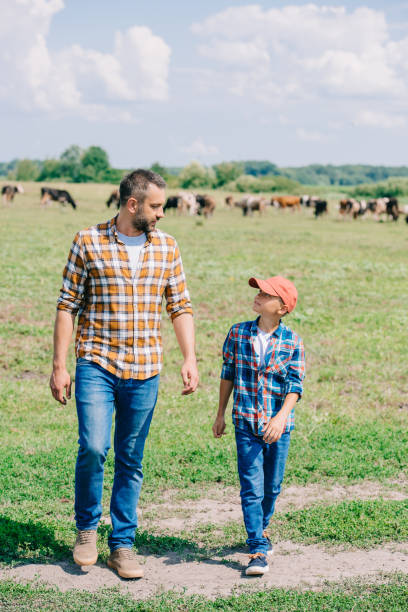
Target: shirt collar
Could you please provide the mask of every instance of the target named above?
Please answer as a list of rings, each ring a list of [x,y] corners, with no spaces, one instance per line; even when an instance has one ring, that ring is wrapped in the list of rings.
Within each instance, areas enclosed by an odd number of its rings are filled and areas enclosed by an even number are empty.
[[[251,335],[256,336],[258,333],[257,329],[260,316],[258,316],[251,324]],[[280,320],[278,326],[274,332],[273,332],[272,336],[276,337],[280,337],[283,332],[284,326]]]
[[[117,214],[115,217],[111,219],[108,223],[108,232],[109,236],[115,240],[117,242],[119,241],[117,232],[117,228],[116,224],[118,216]],[[153,235],[155,234],[155,230],[152,232],[147,233],[147,242],[151,243],[152,241]]]

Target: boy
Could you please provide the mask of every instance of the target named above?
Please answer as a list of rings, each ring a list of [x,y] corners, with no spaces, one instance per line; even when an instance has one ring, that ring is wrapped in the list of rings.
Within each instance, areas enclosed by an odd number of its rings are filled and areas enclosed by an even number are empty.
[[[268,571],[267,555],[274,551],[266,529],[273,514],[276,500],[279,495],[289,448],[290,433],[294,426],[294,406],[302,395],[305,367],[303,343],[299,336],[281,322],[281,318],[294,309],[297,301],[297,290],[292,282],[280,276],[275,276],[264,280],[253,278],[248,280],[250,286],[260,289],[254,300],[253,310],[259,314],[256,320],[236,324],[231,327],[223,346],[223,365],[221,375],[218,412],[213,427],[213,435],[219,439],[225,432],[225,413],[230,395],[234,389],[233,416],[237,449],[238,469],[241,487],[241,499],[244,521],[248,537],[247,542],[251,553],[246,575],[262,575]]]

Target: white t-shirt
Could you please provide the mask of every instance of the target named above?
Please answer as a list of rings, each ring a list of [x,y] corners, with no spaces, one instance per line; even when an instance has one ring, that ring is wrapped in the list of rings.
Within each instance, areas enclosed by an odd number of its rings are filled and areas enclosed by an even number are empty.
[[[127,251],[129,259],[130,266],[133,276],[138,268],[140,254],[147,239],[145,232],[137,236],[128,236],[123,234],[118,231],[117,234],[119,239],[125,244]]]
[[[265,357],[266,349],[272,334],[264,331],[257,327],[257,335],[254,341],[254,346],[255,350],[259,357],[260,365],[263,366],[265,362]]]

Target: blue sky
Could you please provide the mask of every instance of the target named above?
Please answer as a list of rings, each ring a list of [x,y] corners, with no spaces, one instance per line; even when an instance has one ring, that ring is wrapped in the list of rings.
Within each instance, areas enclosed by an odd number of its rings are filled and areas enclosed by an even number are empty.
[[[393,165],[407,164],[406,144],[408,136],[408,2],[266,2],[252,3],[247,1],[165,2],[50,0],[0,0],[0,68],[2,76],[0,87],[0,161],[19,157],[43,158],[57,156],[70,144],[99,145],[107,149],[112,165],[119,167],[146,166],[157,160],[167,165],[183,165],[194,159],[210,164],[233,159],[268,159],[281,166],[314,163],[367,163]]]

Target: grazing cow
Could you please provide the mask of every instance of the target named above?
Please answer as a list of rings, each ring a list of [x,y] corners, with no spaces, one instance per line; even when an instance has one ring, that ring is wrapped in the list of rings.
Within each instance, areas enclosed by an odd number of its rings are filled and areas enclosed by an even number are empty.
[[[109,198],[106,203],[107,207],[109,208],[112,204],[117,206],[118,210],[120,206],[120,194],[118,188],[111,193]]]
[[[172,209],[176,210],[178,209],[178,205],[179,199],[177,196],[171,196],[167,198],[167,199],[163,209],[165,213],[168,209]]]
[[[266,208],[268,204],[268,202],[266,198],[259,196],[251,196],[246,195],[239,201],[235,203],[235,206],[242,208],[243,216],[252,216],[254,211],[258,211],[260,215],[266,212]]]
[[[234,206],[234,200],[232,195],[230,195],[225,198],[226,207],[227,206],[229,208],[233,208]]]
[[[41,204],[44,206],[50,204],[51,200],[59,202],[65,206],[68,202],[76,210],[77,206],[75,202],[71,196],[68,191],[46,187],[41,187]]]
[[[300,202],[302,206],[310,207],[313,207],[315,202],[319,199],[317,196],[310,196],[306,194],[302,196],[301,195]]]
[[[7,205],[12,203],[17,192],[18,193],[24,193],[24,190],[21,184],[16,185],[18,186],[4,185],[2,188],[3,201],[4,205]]]
[[[206,195],[197,195],[196,200],[199,206],[198,211],[197,211],[199,215],[203,214],[207,218],[213,215],[216,205],[215,199],[213,197]]]
[[[391,198],[386,197],[374,199],[369,201],[367,205],[368,208],[372,213],[376,220],[380,220],[381,215],[386,215],[387,218],[391,217],[395,221],[397,221],[401,212],[398,207],[398,200],[395,198]]]
[[[273,196],[271,200],[271,205],[280,208],[292,208],[292,210],[301,210],[301,198],[298,196]]]
[[[339,212],[342,216],[350,215],[353,219],[357,219],[359,215],[360,216],[364,215],[368,208],[367,202],[364,200],[359,201],[355,199],[352,198],[348,199],[344,199],[340,201]]]
[[[317,198],[314,202],[314,212],[315,218],[325,213],[327,213],[328,210],[327,205],[327,201],[318,199]]]
[[[191,192],[180,192],[178,195],[178,210],[180,214],[187,214],[187,213],[191,216],[197,214],[198,206],[195,195]]]

